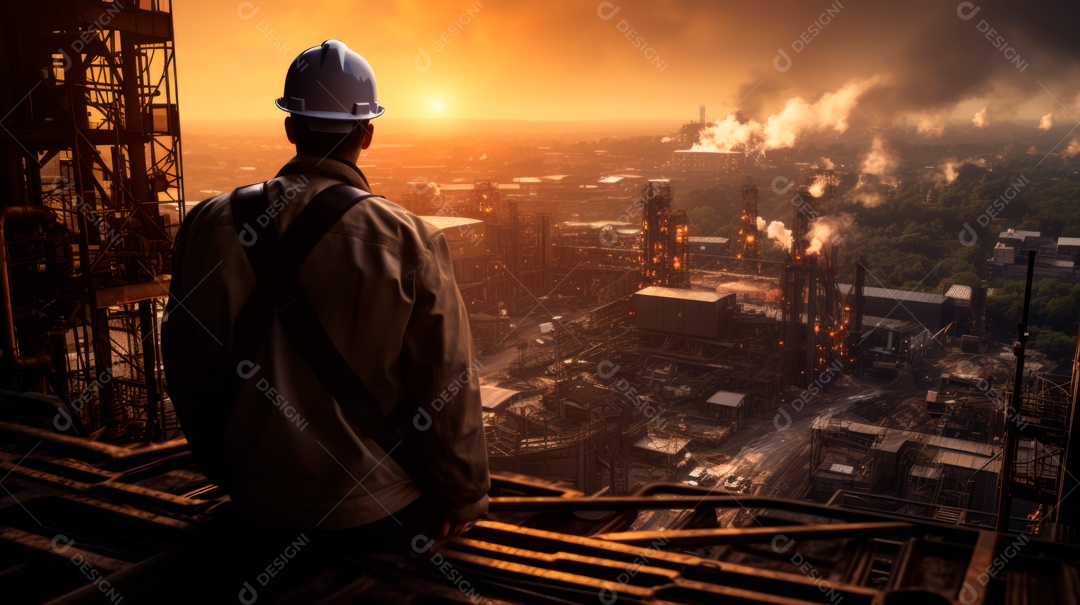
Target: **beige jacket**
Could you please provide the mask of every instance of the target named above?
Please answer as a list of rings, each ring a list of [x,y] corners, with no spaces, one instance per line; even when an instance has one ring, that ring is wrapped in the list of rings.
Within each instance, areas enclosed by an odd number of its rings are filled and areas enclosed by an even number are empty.
[[[444,236],[429,224],[387,200],[375,196],[356,204],[318,244],[300,267],[299,282],[339,351],[385,409],[403,406],[415,419],[412,440],[399,446],[421,448],[429,465],[425,481],[434,497],[450,507],[473,503],[488,493],[489,479],[478,383],[473,364],[467,314],[455,284],[452,263]],[[232,498],[242,515],[253,522],[300,528],[345,528],[371,523],[399,510],[420,496],[420,490],[329,394],[305,362],[294,353],[276,319],[255,359],[238,369],[244,377],[226,429],[226,462]],[[227,194],[204,201],[189,213],[177,237],[171,296],[162,330],[162,347],[169,394],[196,453],[198,441],[190,436],[206,432],[210,390],[228,363],[231,327],[256,280],[236,234]],[[269,214],[281,234],[318,191],[342,181],[369,192],[364,175],[351,163],[300,155],[288,164],[302,173],[280,175],[267,183]]]

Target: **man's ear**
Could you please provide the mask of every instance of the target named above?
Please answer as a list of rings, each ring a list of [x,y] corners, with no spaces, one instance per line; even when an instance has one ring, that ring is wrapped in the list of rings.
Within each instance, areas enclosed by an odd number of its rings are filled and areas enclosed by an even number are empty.
[[[361,144],[361,150],[367,149],[371,145],[373,137],[374,125],[369,122],[366,126],[364,135]]]
[[[291,115],[284,118],[284,125],[288,140],[292,144],[296,144]]]

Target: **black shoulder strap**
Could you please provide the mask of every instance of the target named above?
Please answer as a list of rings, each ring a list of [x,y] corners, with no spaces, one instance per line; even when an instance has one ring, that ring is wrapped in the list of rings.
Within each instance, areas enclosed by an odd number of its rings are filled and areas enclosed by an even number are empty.
[[[239,189],[232,199],[234,223],[248,259],[256,275],[256,285],[234,322],[232,355],[225,371],[228,388],[223,389],[223,400],[229,403],[221,427],[224,444],[224,427],[242,381],[237,366],[245,360],[253,360],[276,315],[289,341],[346,413],[365,429],[365,433],[420,486],[424,474],[423,465],[416,447],[401,447],[403,431],[383,413],[384,409],[342,355],[320,321],[298,281],[299,268],[315,246],[349,209],[373,194],[357,195],[355,187],[338,183],[317,194],[293,221],[284,234],[278,236],[275,221],[268,217],[269,201],[262,186]]]
[[[240,365],[253,360],[269,329],[273,319],[272,309],[258,302],[264,300],[270,284],[257,282],[255,288],[242,306],[233,324],[226,364],[222,368],[213,395],[214,405],[209,406],[205,437],[199,440],[202,448],[193,448],[203,470],[210,479],[223,487],[228,487],[229,479],[226,464],[225,433],[243,378]],[[244,246],[247,256],[253,267],[266,267],[271,260],[263,257],[276,246],[259,245],[257,251],[253,249],[260,239],[265,243],[277,239],[276,225],[271,219],[268,224],[261,224],[258,217],[267,216],[268,202],[264,191],[265,183],[259,183],[235,190],[230,197],[230,207],[240,243]]]

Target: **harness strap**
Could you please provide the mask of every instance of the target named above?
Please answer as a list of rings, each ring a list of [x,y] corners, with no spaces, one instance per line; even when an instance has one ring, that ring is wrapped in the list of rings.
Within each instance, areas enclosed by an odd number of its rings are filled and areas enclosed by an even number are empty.
[[[224,416],[219,424],[221,441],[224,445],[224,430],[243,379],[239,365],[246,361],[252,362],[276,317],[283,328],[290,343],[347,415],[364,428],[364,432],[418,484],[425,473],[419,449],[402,445],[404,432],[401,422],[385,416],[375,397],[341,354],[319,319],[298,281],[299,268],[315,246],[349,209],[373,194],[357,195],[355,187],[345,184],[332,185],[315,196],[279,238],[275,221],[269,213],[270,205],[263,183],[237,190],[231,200],[234,223],[249,262],[256,276],[256,285],[233,322],[232,356],[224,371],[222,396]]]

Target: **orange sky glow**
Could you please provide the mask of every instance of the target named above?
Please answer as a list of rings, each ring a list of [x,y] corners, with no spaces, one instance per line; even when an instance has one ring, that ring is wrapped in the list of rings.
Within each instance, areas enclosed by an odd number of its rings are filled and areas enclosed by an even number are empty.
[[[387,107],[387,117],[553,120],[691,119],[706,104],[710,119],[720,118],[737,109],[754,113],[775,111],[792,95],[813,99],[854,79],[879,76],[884,83],[898,73],[901,80],[918,84],[919,68],[950,68],[966,74],[986,72],[985,79],[968,83],[945,100],[920,98],[926,91],[909,90],[916,109],[949,119],[967,115],[1004,93],[1010,98],[996,114],[1041,116],[1054,104],[1036,84],[1052,64],[1052,53],[1024,45],[1023,32],[1010,32],[1006,14],[985,13],[966,21],[952,4],[916,2],[926,6],[854,5],[786,0],[767,3],[730,3],[627,0],[620,2],[465,0],[426,2],[360,2],[353,0],[260,1],[178,0],[173,6],[182,107],[184,120],[237,120],[281,117],[272,101],[279,96],[290,58],[330,37],[340,39],[367,58],[375,70],[381,103]],[[985,14],[1032,66],[1030,72],[1013,69],[1003,52],[978,27]],[[932,25],[963,54],[928,53],[925,30]],[[1063,98],[1074,99],[1078,90],[1057,87]],[[792,65],[777,58],[782,49]],[[919,51],[928,56],[920,66]]]

